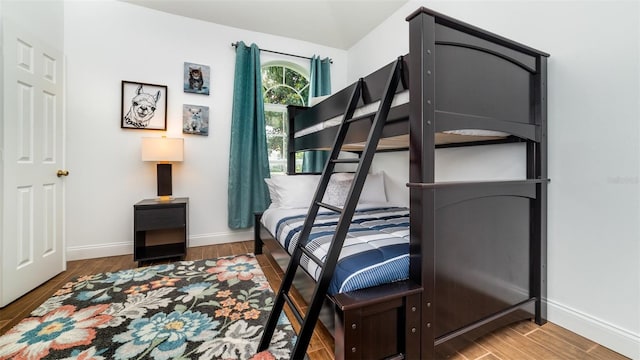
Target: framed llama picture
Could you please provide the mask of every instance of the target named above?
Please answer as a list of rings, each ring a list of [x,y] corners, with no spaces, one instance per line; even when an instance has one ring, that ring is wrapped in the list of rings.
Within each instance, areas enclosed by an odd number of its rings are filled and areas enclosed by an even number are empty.
[[[121,100],[121,128],[134,129],[166,130],[167,124],[167,86],[163,85],[151,84],[127,81],[122,81]]]
[[[184,75],[184,92],[192,93],[209,95],[210,83],[210,67],[206,65],[197,64],[185,62],[183,71]]]
[[[208,136],[209,128],[209,107],[196,105],[184,104],[183,107],[183,133],[187,134],[191,134]]]

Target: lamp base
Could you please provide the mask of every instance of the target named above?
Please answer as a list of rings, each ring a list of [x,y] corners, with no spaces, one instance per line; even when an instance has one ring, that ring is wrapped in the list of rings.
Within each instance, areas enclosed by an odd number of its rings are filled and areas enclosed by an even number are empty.
[[[172,165],[169,163],[157,163],[157,194],[161,199],[164,197],[169,198],[172,194],[172,175],[171,173],[172,169]]]
[[[158,202],[163,202],[170,201],[174,199],[172,196],[166,195],[164,196],[159,196],[157,199]]]

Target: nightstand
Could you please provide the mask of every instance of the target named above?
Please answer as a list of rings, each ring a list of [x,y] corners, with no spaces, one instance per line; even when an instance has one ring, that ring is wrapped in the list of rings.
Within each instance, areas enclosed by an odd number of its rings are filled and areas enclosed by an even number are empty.
[[[134,204],[134,261],[138,261],[138,265],[145,261],[169,258],[182,258],[186,255],[187,239],[188,198],[176,198],[165,201],[153,199],[146,199]]]

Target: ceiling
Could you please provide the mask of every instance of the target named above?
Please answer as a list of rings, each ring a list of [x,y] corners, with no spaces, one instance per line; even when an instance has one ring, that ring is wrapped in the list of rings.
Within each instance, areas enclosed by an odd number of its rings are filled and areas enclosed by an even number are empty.
[[[348,49],[407,2],[409,0],[121,0],[126,2],[178,15],[258,32],[278,35],[342,49]]]

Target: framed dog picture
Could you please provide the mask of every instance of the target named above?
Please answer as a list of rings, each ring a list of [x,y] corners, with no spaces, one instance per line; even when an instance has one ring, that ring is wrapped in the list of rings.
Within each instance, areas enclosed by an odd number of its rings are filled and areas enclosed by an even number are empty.
[[[204,106],[184,104],[183,107],[183,133],[187,134],[191,134],[208,136],[209,128],[209,106]]]
[[[167,126],[167,86],[127,81],[122,81],[122,95],[121,128],[134,129],[166,130]]]
[[[186,62],[185,61],[183,70],[184,78],[184,92],[202,94],[209,95],[210,83],[210,67],[206,65],[197,64]]]

